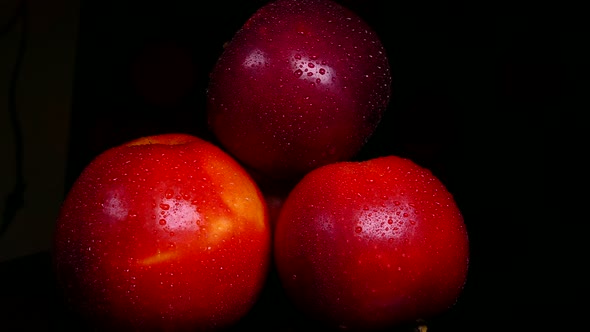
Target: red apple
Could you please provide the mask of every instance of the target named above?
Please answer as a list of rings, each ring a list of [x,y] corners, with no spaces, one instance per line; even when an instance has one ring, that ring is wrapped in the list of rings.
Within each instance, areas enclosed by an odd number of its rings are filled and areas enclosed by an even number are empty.
[[[243,163],[269,176],[280,178],[298,177],[321,165],[349,159],[359,151],[373,133],[381,119],[390,99],[391,72],[385,50],[375,31],[355,13],[330,0],[278,0],[266,4],[251,16],[226,45],[211,73],[207,94],[207,109],[210,128],[224,148]]]
[[[267,208],[259,188],[246,171],[231,157],[213,144],[193,136],[182,134],[166,134],[141,138],[105,151],[85,168],[65,198],[58,217],[53,251],[56,274],[69,304],[92,323],[109,330],[211,330],[229,326],[241,319],[253,306],[265,282],[271,259],[271,233]]]
[[[467,278],[469,255],[468,236],[462,215],[451,193],[431,172],[410,160],[394,156],[389,156],[356,162],[339,162],[317,168],[306,175],[290,193],[283,205],[274,233],[274,252],[277,271],[288,296],[304,313],[332,327],[365,330],[386,328],[420,319],[429,319],[451,308],[459,298]]]

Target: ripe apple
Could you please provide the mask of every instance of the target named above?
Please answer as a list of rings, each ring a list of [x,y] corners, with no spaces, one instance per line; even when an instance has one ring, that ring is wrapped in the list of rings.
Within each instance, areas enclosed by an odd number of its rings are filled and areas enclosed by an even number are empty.
[[[283,205],[274,232],[274,256],[277,270],[288,297],[307,315],[331,327],[366,330],[386,328],[420,319],[426,320],[451,308],[459,298],[467,278],[469,255],[468,233],[461,213],[453,197],[440,180],[428,170],[407,159],[395,156],[384,156],[362,161],[345,161],[323,166],[311,171],[293,188]]]
[[[110,330],[211,330],[229,326],[247,314],[255,302],[265,282],[271,259],[271,233],[267,208],[259,188],[246,171],[230,156],[212,143],[190,135],[172,133],[139,138],[103,152],[84,169],[65,198],[58,217],[53,252],[55,270],[67,302],[92,323]]]
[[[349,159],[359,151],[376,129],[389,102],[391,91],[391,72],[386,52],[376,32],[355,13],[330,0],[277,0],[264,5],[249,18],[226,45],[211,72],[207,93],[207,109],[209,126],[223,147],[243,163],[269,176],[277,178],[296,178],[321,165]]]

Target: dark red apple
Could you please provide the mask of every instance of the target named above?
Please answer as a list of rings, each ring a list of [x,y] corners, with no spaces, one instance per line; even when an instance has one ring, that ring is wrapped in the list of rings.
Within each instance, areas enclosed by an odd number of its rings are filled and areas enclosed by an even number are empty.
[[[279,0],[268,3],[253,14],[226,45],[211,73],[207,94],[207,109],[210,128],[224,148],[242,162],[266,175],[278,178],[297,177],[321,165],[348,159],[355,155],[373,133],[389,103],[391,91],[391,74],[386,52],[376,32],[355,13],[330,0]]]
[[[200,331],[218,329],[232,325],[248,313],[255,302],[265,282],[271,259],[271,231],[267,208],[259,188],[246,171],[229,155],[213,144],[196,137],[182,134],[166,134],[141,138],[105,151],[86,167],[67,194],[58,218],[53,251],[56,274],[68,303],[91,323],[107,330],[183,330]]]
[[[366,330],[386,328],[441,314],[453,306],[459,298],[467,278],[469,255],[468,233],[461,213],[453,197],[440,180],[429,171],[410,160],[394,156],[388,156],[357,162],[339,162],[317,168],[306,175],[295,187],[284,202],[276,225],[274,237],[274,255],[278,273],[289,298],[306,314],[329,326],[357,330]]]

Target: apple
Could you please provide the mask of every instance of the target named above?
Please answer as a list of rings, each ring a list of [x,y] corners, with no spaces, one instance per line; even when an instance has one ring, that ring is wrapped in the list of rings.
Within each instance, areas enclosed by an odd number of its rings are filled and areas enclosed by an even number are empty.
[[[395,156],[382,156],[367,160],[336,162],[310,171],[291,191],[283,204],[274,231],[274,261],[282,284],[288,297],[304,314],[329,327],[357,330],[382,329],[432,318],[448,310],[457,302],[466,282],[469,263],[469,238],[462,214],[452,195],[441,181],[429,170],[408,159]]]
[[[391,72],[386,52],[376,32],[355,13],[331,0],[280,0],[270,2],[258,9],[234,35],[226,45],[210,73],[207,91],[207,113],[209,126],[221,145],[242,163],[268,176],[279,179],[296,178],[321,165],[349,159],[356,155],[374,132],[388,105],[391,93]]]
[[[215,330],[230,326],[246,315],[257,300],[265,282],[271,260],[271,232],[267,207],[258,186],[238,162],[214,144],[194,136],[178,133],[170,133],[139,138],[107,150],[98,156],[84,169],[67,194],[61,207],[54,236],[53,258],[56,275],[68,305],[94,325],[107,330],[185,330],[200,331]]]

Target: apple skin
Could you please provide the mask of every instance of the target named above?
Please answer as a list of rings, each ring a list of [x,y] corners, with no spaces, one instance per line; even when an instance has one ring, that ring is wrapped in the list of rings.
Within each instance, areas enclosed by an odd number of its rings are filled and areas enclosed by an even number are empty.
[[[469,238],[462,215],[453,197],[442,183],[428,170],[407,159],[395,156],[385,156],[358,162],[349,161],[330,164],[311,171],[296,185],[283,204],[274,233],[274,257],[277,270],[287,295],[305,314],[330,327],[352,330],[376,330],[427,319],[444,312],[455,304],[463,290],[467,277],[469,261]]]
[[[376,32],[355,13],[330,0],[277,0],[264,5],[249,18],[226,45],[211,72],[207,93],[207,109],[209,126],[222,146],[240,161],[266,175],[277,178],[296,178],[321,165],[352,158],[366,143],[375,130],[389,103],[391,92],[391,71],[386,52]]]
[[[173,133],[140,138],[108,150],[98,156],[85,168],[68,193],[61,208],[54,237],[53,258],[56,275],[68,304],[92,324],[107,330],[211,331],[230,326],[246,315],[255,302],[265,282],[271,260],[271,232],[267,208],[260,190],[245,170],[230,156],[215,145],[194,136]]]

